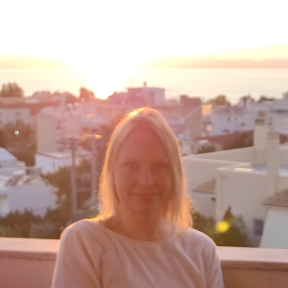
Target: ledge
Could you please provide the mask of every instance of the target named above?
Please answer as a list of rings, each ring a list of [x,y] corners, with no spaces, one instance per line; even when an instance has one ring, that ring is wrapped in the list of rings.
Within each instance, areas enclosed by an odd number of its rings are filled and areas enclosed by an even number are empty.
[[[1,285],[6,288],[46,288],[50,287],[57,254],[61,240],[9,238],[0,237],[0,273]],[[226,288],[250,288],[254,287],[269,288],[287,288],[288,278],[288,250],[282,249],[247,248],[237,247],[217,247],[217,253],[221,262],[224,280]]]
[[[288,249],[277,249],[255,248],[231,247],[217,247],[217,253],[221,261],[222,268],[236,268],[274,270],[287,270],[288,274]]]
[[[60,244],[60,240],[41,239],[21,238],[12,238],[0,237],[0,258],[19,258],[42,259],[49,259],[56,260],[57,254]]]

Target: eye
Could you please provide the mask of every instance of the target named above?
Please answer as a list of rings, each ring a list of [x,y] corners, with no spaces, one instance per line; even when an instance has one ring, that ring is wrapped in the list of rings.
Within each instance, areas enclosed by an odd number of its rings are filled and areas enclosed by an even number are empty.
[[[125,167],[128,169],[132,170],[136,168],[136,164],[132,162],[127,162],[126,164],[125,162]]]
[[[157,171],[162,171],[167,169],[167,165],[163,163],[158,163],[154,165],[154,169]]]

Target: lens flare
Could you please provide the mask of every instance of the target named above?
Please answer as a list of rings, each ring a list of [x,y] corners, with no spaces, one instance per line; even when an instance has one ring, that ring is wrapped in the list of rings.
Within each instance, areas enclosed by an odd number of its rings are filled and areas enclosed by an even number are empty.
[[[19,135],[19,131],[17,129],[14,133],[16,136]]]
[[[221,221],[217,223],[216,228],[217,232],[222,233],[226,232],[229,228],[229,223],[225,221]]]

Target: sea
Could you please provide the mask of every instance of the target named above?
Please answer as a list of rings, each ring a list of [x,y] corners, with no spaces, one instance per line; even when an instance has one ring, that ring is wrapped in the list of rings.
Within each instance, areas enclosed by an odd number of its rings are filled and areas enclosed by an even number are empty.
[[[93,78],[96,97],[104,98],[110,95],[114,91],[125,91],[125,87],[137,87],[142,86],[145,81],[149,86],[166,88],[166,98],[169,99],[177,98],[182,94],[188,95],[192,97],[200,97],[205,101],[220,95],[225,95],[232,104],[236,104],[242,96],[250,95],[257,100],[262,96],[271,97],[280,99],[283,92],[288,91],[288,69],[284,68],[271,68],[269,69],[131,69],[119,74],[116,83],[114,78],[110,85],[109,73],[104,74],[107,79],[104,80],[107,90],[107,94],[97,95],[97,85],[103,86],[103,80],[96,76],[88,75],[76,69],[59,69],[55,70],[49,69],[4,69],[0,70],[0,85],[9,82],[16,82],[24,91],[26,96],[30,96],[36,91],[48,90],[52,92],[57,91],[63,92],[68,91],[75,95],[79,95],[79,87],[85,87],[91,89],[91,80]]]

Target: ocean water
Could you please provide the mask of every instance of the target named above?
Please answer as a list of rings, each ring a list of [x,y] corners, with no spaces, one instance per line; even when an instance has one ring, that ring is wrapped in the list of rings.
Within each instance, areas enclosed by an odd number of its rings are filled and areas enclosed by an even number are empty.
[[[48,90],[52,91],[69,91],[75,95],[79,95],[79,88],[82,86],[92,89],[91,84],[91,79],[95,79],[94,90],[97,97],[97,85],[101,86],[105,82],[107,87],[107,91],[122,90],[129,86],[142,86],[145,80],[148,86],[154,86],[166,88],[166,98],[177,98],[181,94],[202,97],[205,101],[220,94],[224,94],[233,104],[237,103],[240,97],[248,94],[257,99],[262,95],[270,97],[281,98],[283,92],[288,91],[288,69],[135,69],[118,74],[115,82],[115,74],[113,79],[110,83],[109,74],[105,74],[105,81],[92,73],[88,78],[86,73],[82,73],[77,70],[28,70],[22,69],[14,70],[4,69],[0,71],[0,85],[9,81],[15,82],[23,88],[27,97],[36,91]],[[102,95],[100,97],[106,97],[110,94]]]

